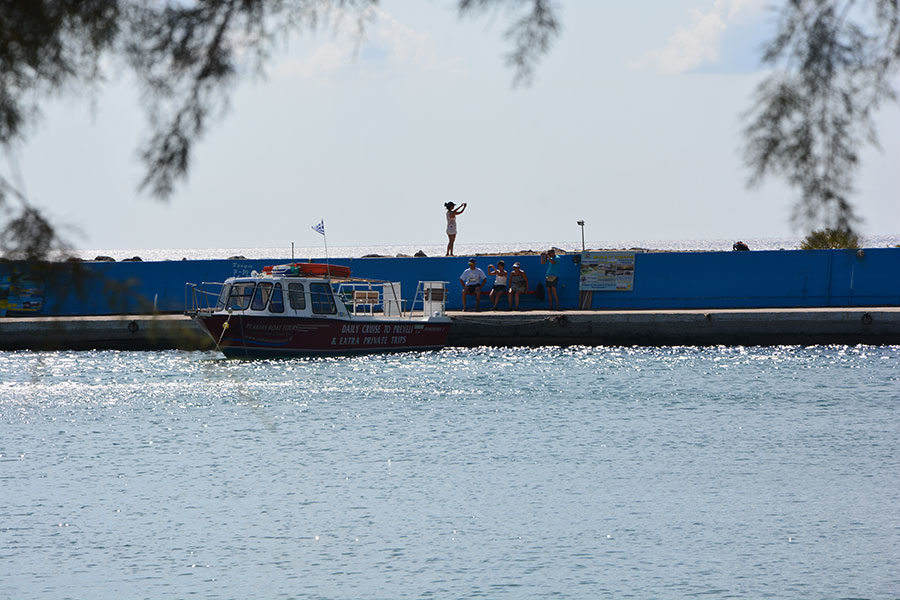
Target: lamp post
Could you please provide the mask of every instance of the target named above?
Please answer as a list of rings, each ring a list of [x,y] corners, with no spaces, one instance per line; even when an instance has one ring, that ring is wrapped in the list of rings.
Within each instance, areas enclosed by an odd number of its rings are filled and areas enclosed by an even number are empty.
[[[583,253],[585,251],[584,230],[584,224],[585,224],[584,220],[578,220],[577,223],[581,228],[582,245],[582,249]]]

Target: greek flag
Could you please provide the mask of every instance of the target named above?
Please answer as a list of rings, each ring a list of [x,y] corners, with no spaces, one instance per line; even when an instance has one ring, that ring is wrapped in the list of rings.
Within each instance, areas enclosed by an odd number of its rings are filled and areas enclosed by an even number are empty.
[[[312,229],[324,236],[325,235],[325,231],[324,220],[321,220],[319,224],[312,226]]]

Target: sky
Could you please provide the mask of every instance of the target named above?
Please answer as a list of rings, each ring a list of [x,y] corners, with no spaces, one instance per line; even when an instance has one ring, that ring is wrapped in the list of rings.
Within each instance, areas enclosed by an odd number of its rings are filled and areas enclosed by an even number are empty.
[[[43,115],[24,144],[0,165],[51,218],[70,227],[65,232],[76,248],[195,248],[315,246],[322,238],[310,227],[324,219],[330,246],[445,244],[444,202],[468,203],[459,223],[458,244],[580,239],[579,219],[591,247],[618,240],[728,239],[803,236],[789,221],[796,192],[775,178],[750,189],[741,157],[742,113],[749,108],[754,87],[765,76],[759,64],[760,48],[773,29],[766,0],[560,1],[562,30],[528,86],[513,86],[514,73],[503,61],[511,47],[503,35],[513,16],[501,11],[459,19],[452,1],[381,1],[361,42],[349,27],[296,34],[275,52],[263,77],[247,77],[233,90],[229,107],[196,146],[189,178],[166,203],[138,192],[143,173],[137,150],[147,131],[136,88],[126,73],[109,72],[110,82],[94,94],[69,95],[44,105]],[[897,172],[900,165],[900,110],[894,104],[877,116],[882,150],[866,149],[854,199],[864,236],[900,233]]]

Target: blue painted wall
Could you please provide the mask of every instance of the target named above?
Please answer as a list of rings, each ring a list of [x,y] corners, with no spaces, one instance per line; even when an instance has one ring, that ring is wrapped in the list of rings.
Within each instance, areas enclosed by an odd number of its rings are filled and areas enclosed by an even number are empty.
[[[644,309],[869,306],[900,306],[900,248],[853,250],[656,253],[637,253],[635,263],[634,290],[627,292],[593,292],[591,309]],[[284,259],[266,259],[63,264],[30,273],[30,278],[44,282],[44,315],[120,314],[157,310],[179,312],[185,309],[185,282],[222,281],[231,275],[246,275],[267,265],[288,262]],[[331,263],[350,266],[354,275],[401,282],[404,298],[411,299],[420,280],[447,281],[449,286],[448,310],[461,309],[460,274],[465,270],[468,257],[464,257],[332,259]],[[577,255],[563,255],[558,292],[563,309],[576,309],[579,303]],[[487,265],[503,258],[509,270],[514,261],[521,261],[533,288],[542,281],[545,270],[538,256],[477,257],[478,266],[487,271]],[[27,268],[19,263],[0,263],[0,275],[26,274]],[[530,297],[521,304],[523,308],[546,308],[546,302]],[[486,296],[493,278],[488,278],[481,308],[490,306]]]

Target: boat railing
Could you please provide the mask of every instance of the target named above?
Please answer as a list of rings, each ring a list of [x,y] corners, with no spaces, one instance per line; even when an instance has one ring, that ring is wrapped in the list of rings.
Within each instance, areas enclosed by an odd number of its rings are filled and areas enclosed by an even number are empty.
[[[185,284],[185,312],[188,314],[195,314],[203,312],[214,312],[218,300],[224,283],[220,282],[201,282],[200,284],[188,283]],[[213,291],[207,288],[211,286],[218,286],[217,291]]]
[[[337,293],[349,312],[354,315],[372,315],[377,312],[387,316],[411,318],[417,315],[428,317],[445,315],[448,281],[420,281],[411,302],[401,296],[401,283],[376,280],[341,281],[337,287]]]
[[[401,295],[401,284],[397,282],[392,282],[377,280],[350,280],[337,283],[337,294],[346,307],[348,312],[354,315],[372,315],[376,312],[380,312],[385,316],[407,316],[406,301]]]

